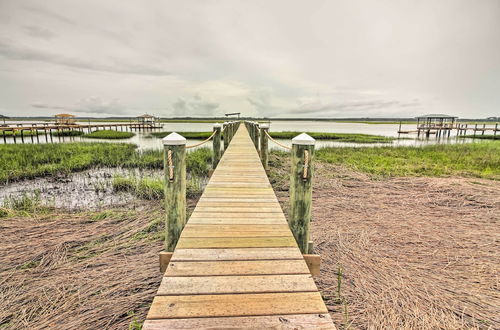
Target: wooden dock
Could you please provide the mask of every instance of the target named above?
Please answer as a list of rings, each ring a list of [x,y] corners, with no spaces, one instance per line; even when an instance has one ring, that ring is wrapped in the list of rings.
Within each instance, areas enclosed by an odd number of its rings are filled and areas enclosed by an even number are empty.
[[[192,215],[183,230],[143,326],[144,330],[165,329],[335,329],[325,305],[293,236],[263,167],[258,154],[245,126],[241,125],[237,131],[214,172]]]

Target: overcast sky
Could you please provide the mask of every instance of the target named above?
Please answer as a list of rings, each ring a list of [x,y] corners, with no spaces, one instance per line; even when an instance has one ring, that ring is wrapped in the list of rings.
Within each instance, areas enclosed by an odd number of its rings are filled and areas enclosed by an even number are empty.
[[[212,116],[237,111],[247,115],[290,117],[378,117],[413,116],[428,113],[444,113],[467,117],[500,116],[500,0],[356,1],[279,1],[275,0],[179,1],[68,0],[52,1],[0,0],[0,115],[50,115],[66,112],[84,116],[137,115],[145,112],[163,116]]]

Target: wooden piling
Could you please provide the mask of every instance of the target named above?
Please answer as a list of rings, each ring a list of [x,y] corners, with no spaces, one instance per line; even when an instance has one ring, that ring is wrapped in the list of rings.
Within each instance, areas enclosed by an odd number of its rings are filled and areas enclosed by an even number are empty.
[[[305,254],[309,253],[308,249],[309,235],[309,227],[311,218],[312,190],[313,165],[314,148],[315,140],[305,133],[303,133],[292,139],[292,160],[292,164],[290,184],[290,214],[289,225],[291,230],[302,253]]]
[[[260,123],[256,122],[254,124],[254,142],[257,152],[259,152],[259,134],[260,136],[259,124]]]
[[[267,124],[261,124],[260,127],[260,155],[261,161],[265,170],[267,171],[269,169],[268,164],[268,138],[266,133],[267,133],[269,129],[269,125]]]
[[[224,130],[223,137],[224,151],[224,153],[227,149],[229,145],[229,135],[228,130],[229,132],[228,122],[226,122],[223,124]]]
[[[162,140],[164,147],[165,190],[166,214],[166,236],[165,249],[170,252],[174,251],[175,247],[186,222],[186,139],[177,133],[173,132],[167,136]]]
[[[24,145],[24,130],[22,129],[20,130],[21,134],[21,140]]]
[[[215,134],[213,138],[213,155],[212,168],[215,170],[221,158],[221,126],[219,123],[215,123],[213,127],[213,132],[214,130]]]

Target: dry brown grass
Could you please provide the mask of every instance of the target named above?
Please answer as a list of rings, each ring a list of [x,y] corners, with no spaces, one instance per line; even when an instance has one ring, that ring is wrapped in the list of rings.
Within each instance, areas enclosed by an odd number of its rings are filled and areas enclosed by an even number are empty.
[[[318,163],[314,195],[312,234],[316,252],[322,256],[322,273],[316,280],[335,322],[340,328],[361,329],[500,329],[499,253],[500,249],[500,183],[495,181],[459,178],[398,178],[374,180],[363,174],[356,173],[341,167]],[[283,207],[287,208],[288,198],[283,181],[278,195]],[[342,268],[340,298],[338,288],[338,267]],[[279,169],[283,176],[288,172],[286,166]]]
[[[98,213],[51,213],[38,217],[22,216],[0,220],[1,242],[0,249],[0,328],[17,329],[45,329],[49,328],[70,329],[126,329],[135,318],[140,322],[144,319],[152,299],[158,287],[161,277],[158,267],[158,252],[162,249],[161,230],[163,223],[163,213],[157,204],[144,204],[136,210],[123,209]]]

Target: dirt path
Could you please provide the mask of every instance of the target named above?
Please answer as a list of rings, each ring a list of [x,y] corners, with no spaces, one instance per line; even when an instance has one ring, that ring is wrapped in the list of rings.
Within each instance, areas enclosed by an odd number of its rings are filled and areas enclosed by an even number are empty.
[[[500,238],[500,182],[460,178],[399,178],[372,180],[368,176],[329,164],[318,164],[314,194],[312,234],[316,250],[322,257],[322,274],[316,279],[336,324],[343,327],[366,329],[447,329],[470,328],[500,328],[500,288],[499,284]],[[288,206],[288,192],[277,192],[284,208]],[[338,274],[341,268],[340,298]],[[285,189],[282,182],[274,185]]]

